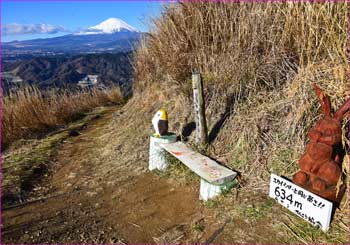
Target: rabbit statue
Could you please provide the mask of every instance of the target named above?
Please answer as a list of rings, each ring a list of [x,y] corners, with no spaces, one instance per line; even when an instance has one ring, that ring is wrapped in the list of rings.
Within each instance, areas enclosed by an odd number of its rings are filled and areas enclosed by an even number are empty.
[[[298,185],[320,196],[332,201],[339,202],[339,195],[337,196],[336,186],[341,174],[341,164],[343,160],[344,154],[341,137],[342,135],[341,123],[346,114],[350,111],[350,98],[345,101],[344,103],[332,116],[331,111],[331,106],[329,96],[323,93],[323,92],[318,86],[314,84],[314,89],[319,99],[323,113],[323,116],[309,132],[308,136],[309,141],[306,147],[306,152],[304,153],[299,161],[299,166],[300,170],[293,176],[293,182]]]

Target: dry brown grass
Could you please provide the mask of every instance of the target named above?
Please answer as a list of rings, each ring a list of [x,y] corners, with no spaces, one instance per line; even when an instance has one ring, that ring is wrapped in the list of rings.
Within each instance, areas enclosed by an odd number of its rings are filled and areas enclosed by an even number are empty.
[[[56,93],[54,92],[45,92],[33,87],[28,87],[16,92],[11,93],[3,98],[2,121],[2,147],[5,148],[10,145],[16,140],[36,135],[41,133],[45,133],[58,126],[61,126],[79,117],[83,113],[88,111],[95,107],[110,104],[122,103],[123,99],[119,89],[115,88],[104,91],[96,89],[73,92],[65,91]]]
[[[192,119],[192,108],[191,71],[196,70],[200,71],[204,79],[208,122],[210,131],[225,113],[232,112],[220,128],[218,136],[212,143],[213,148],[210,154],[221,157],[225,155],[228,164],[244,173],[247,178],[254,176],[266,170],[289,175],[297,168],[296,161],[305,147],[307,131],[319,117],[319,103],[312,89],[312,83],[317,83],[329,94],[334,108],[340,105],[350,93],[346,85],[347,77],[346,37],[347,23],[347,3],[236,3],[185,2],[164,6],[162,17],[153,20],[153,30],[137,51],[135,61],[136,93],[145,94],[149,91],[150,97],[157,97],[161,104],[169,109],[176,115],[175,119],[181,126]],[[148,99],[149,104],[155,104],[154,99]]]
[[[318,84],[330,97],[334,109],[343,103],[350,94],[347,72],[348,65],[347,48],[347,3],[238,3],[184,2],[165,6],[160,18],[152,20],[153,30],[138,49],[135,56],[135,95],[131,102],[135,105],[140,104],[149,111],[149,122],[153,113],[160,107],[166,108],[169,114],[171,130],[180,133],[185,125],[194,120],[192,98],[191,71],[196,70],[202,74],[205,88],[206,110],[207,119],[210,133],[218,125],[218,135],[211,143],[207,153],[213,157],[242,173],[244,183],[243,190],[252,193],[267,193],[270,172],[291,177],[298,168],[297,162],[304,151],[307,140],[307,132],[321,116],[319,102],[312,88],[313,83]],[[336,227],[339,222],[334,222],[335,228],[331,232],[329,237],[307,235],[297,232],[304,240],[323,243],[333,241],[331,235],[343,241],[347,239],[345,230]],[[348,222],[344,208],[348,202],[344,197],[343,210],[337,214],[344,223]],[[348,120],[344,120],[343,125],[344,130],[348,127]],[[349,168],[344,161],[344,172]]]
[[[190,3],[186,2],[164,7],[164,15],[154,21],[153,31],[138,51],[136,61],[136,80],[141,88],[152,83],[163,83],[167,85],[171,83],[180,87],[182,92],[189,92],[188,78],[191,71],[196,70],[201,71],[207,82],[207,86],[212,85],[222,88],[229,86],[236,89],[254,91],[259,90],[263,87],[274,88],[296,72],[298,68],[321,62],[328,61],[345,64],[346,60],[346,4],[342,3],[319,4],[303,3],[298,4],[292,3],[240,3],[212,3],[204,2]]]

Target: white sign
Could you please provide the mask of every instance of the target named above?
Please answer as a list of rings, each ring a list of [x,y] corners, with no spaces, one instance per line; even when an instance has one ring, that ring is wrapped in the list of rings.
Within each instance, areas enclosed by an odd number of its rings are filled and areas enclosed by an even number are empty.
[[[282,205],[287,208],[298,216],[306,220],[315,226],[319,226],[323,231],[328,231],[330,222],[333,204],[329,201],[314,194],[296,185],[290,181],[286,179],[280,177],[274,174],[271,174],[269,196],[274,199]]]

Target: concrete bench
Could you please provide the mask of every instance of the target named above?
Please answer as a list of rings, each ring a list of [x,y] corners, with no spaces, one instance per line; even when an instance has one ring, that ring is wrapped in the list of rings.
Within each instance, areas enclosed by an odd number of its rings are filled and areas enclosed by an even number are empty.
[[[151,140],[150,154],[154,153],[154,147],[156,147],[157,153],[156,157],[150,155],[150,170],[154,169],[165,170],[167,166],[167,162],[164,150],[168,152],[184,164],[201,178],[200,185],[200,199],[206,201],[217,196],[223,192],[221,191],[228,190],[232,185],[234,180],[237,175],[237,173],[219,164],[213,160],[190,149],[187,145],[182,142],[177,142],[173,139],[168,140],[159,138],[153,140],[153,148],[152,145],[152,137]],[[152,160],[158,161],[157,163],[151,162]]]

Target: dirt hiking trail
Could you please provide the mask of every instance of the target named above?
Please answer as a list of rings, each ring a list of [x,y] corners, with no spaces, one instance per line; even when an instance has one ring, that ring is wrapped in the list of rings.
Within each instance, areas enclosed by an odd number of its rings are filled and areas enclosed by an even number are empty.
[[[190,234],[192,221],[200,221],[204,219],[202,214],[204,207],[198,200],[198,193],[197,186],[188,185],[184,186],[151,173],[147,173],[147,154],[143,154],[145,162],[110,161],[104,156],[108,155],[104,148],[106,135],[110,133],[110,124],[115,112],[113,108],[86,127],[77,137],[71,137],[60,146],[51,176],[36,188],[32,195],[38,197],[32,201],[4,210],[2,235],[4,243],[124,243],[131,242],[136,243],[175,242],[184,241]],[[121,151],[122,146],[115,146],[116,151]]]

